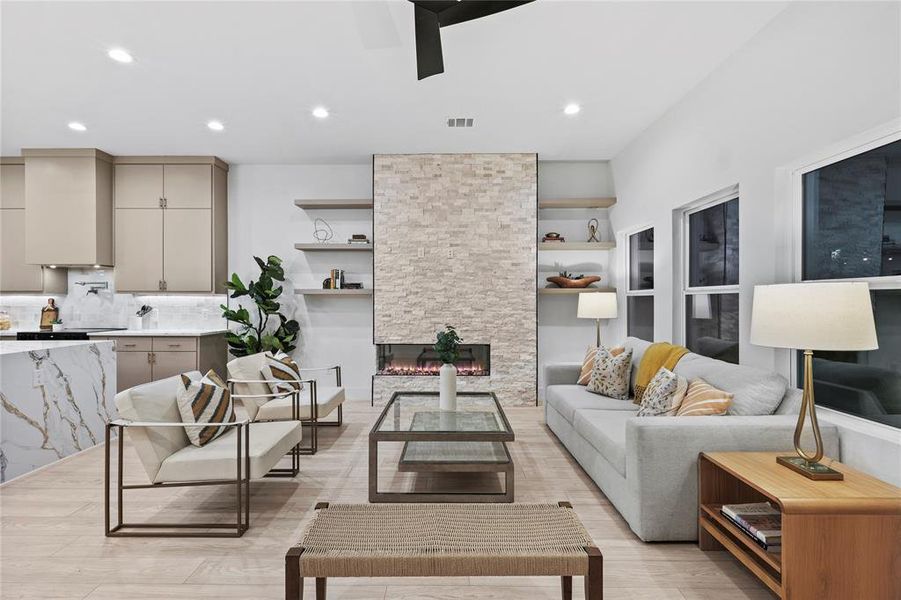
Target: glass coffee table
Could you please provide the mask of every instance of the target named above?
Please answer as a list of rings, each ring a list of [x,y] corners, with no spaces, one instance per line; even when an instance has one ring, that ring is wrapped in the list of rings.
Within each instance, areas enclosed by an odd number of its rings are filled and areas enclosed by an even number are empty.
[[[457,392],[457,411],[440,411],[438,392],[394,392],[369,434],[369,458],[368,485],[370,502],[514,502],[514,465],[506,443],[514,440],[514,433],[494,392]],[[378,487],[378,446],[379,442],[404,442],[398,466],[399,472],[441,473],[481,473],[492,472],[504,474],[504,492],[379,492]]]

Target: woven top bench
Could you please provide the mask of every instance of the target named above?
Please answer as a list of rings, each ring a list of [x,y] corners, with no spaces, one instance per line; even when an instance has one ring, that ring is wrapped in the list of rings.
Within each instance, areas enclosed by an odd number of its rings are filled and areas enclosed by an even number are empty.
[[[572,576],[584,576],[587,600],[602,599],[602,557],[570,504],[562,502],[555,504],[317,504],[317,513],[300,543],[286,553],[286,599],[295,600],[303,598],[303,577],[316,578],[317,600],[325,600],[326,579],[330,577],[534,576],[560,576],[564,600],[571,598]]]

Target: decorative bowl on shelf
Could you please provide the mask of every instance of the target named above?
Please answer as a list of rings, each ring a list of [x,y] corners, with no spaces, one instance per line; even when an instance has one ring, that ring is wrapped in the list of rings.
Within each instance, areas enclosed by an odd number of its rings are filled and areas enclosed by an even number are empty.
[[[596,276],[585,276],[573,279],[561,276],[553,276],[547,278],[547,281],[553,283],[562,288],[586,288],[591,284],[600,281],[602,277]]]

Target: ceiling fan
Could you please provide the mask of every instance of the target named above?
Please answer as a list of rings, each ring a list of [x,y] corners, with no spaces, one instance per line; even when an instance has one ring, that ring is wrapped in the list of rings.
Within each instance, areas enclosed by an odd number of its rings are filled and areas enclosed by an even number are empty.
[[[415,5],[414,14],[418,80],[444,72],[443,56],[440,35],[440,28],[480,18],[528,3],[535,0],[408,0]]]

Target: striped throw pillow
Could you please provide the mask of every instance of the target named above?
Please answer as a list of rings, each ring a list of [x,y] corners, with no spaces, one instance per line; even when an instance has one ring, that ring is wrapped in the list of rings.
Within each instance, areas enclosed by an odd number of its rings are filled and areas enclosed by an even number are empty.
[[[717,389],[702,379],[698,378],[690,381],[684,398],[675,416],[697,416],[724,415],[732,401],[734,395],[730,393]]]
[[[580,374],[576,384],[580,385],[588,385],[595,362],[595,358],[599,347],[594,346],[587,349],[585,357],[583,361]],[[614,348],[608,348],[610,355],[615,357],[622,353],[625,349],[624,347],[616,347]]]
[[[229,391],[214,382],[223,380],[211,370],[203,379],[195,381],[191,379],[186,375],[180,375],[183,386],[179,391],[177,403],[182,420],[185,424],[185,430],[190,442],[196,446],[203,446],[224,433],[229,429],[224,424],[232,422],[236,419]],[[224,425],[190,425],[193,423],[221,423]]]
[[[296,362],[287,354],[283,352],[279,352],[273,355],[267,352],[265,356],[265,362],[262,368],[261,373],[263,379],[271,381],[268,385],[272,393],[289,393],[294,391],[303,389],[303,385],[300,381],[300,369]]]

